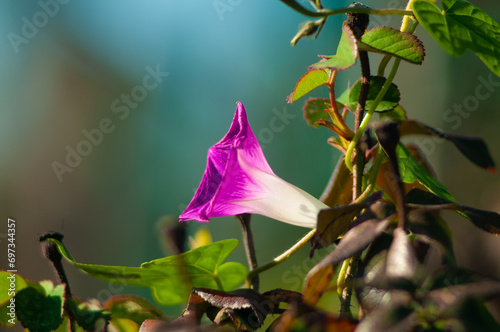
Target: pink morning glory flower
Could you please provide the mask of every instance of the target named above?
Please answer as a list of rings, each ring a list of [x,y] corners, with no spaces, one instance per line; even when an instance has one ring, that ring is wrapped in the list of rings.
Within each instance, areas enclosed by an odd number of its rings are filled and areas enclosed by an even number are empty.
[[[311,228],[316,228],[318,211],[329,207],[309,194],[275,175],[264,156],[260,146],[248,123],[246,112],[241,102],[238,102],[236,112],[230,128],[226,135],[217,143],[209,149],[206,169],[201,182],[192,200],[186,209],[180,216],[180,221],[194,220],[206,222],[212,217],[230,216],[247,213],[260,214],[289,224]]]

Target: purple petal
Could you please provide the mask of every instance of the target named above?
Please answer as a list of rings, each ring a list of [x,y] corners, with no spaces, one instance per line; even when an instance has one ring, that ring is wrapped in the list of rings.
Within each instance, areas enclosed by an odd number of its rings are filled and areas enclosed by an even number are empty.
[[[245,110],[242,104],[238,103],[236,113],[228,133],[219,142],[209,149],[206,169],[200,185],[195,194],[194,198],[180,217],[180,221],[194,220],[207,222],[212,217],[218,217],[249,213],[261,214],[290,224],[312,228],[316,227],[317,213],[327,206],[309,194],[276,176],[266,161],[261,148],[248,123]]]
[[[223,208],[214,203],[221,201],[216,194],[227,168],[230,154],[240,150],[245,159],[251,160],[253,165],[263,171],[274,174],[267,162],[260,146],[248,123],[246,112],[242,103],[238,101],[236,112],[228,132],[221,140],[209,149],[207,160],[207,166],[201,182],[195,194],[193,199],[184,212],[180,215],[180,221],[192,220],[205,221],[209,221],[209,217],[233,215],[243,213],[248,213],[247,209],[236,206],[230,206]],[[242,195],[247,191],[246,189],[235,195]],[[243,174],[242,178],[237,181],[243,181]]]

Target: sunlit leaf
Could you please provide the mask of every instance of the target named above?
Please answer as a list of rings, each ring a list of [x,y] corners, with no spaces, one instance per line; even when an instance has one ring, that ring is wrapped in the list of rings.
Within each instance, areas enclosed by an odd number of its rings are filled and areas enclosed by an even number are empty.
[[[434,3],[427,1],[418,0],[413,3],[413,9],[416,17],[420,23],[448,54],[455,56],[460,56],[464,54],[467,49],[471,50],[485,63],[488,68],[498,76],[500,76],[500,25],[478,7],[464,0],[442,0],[443,12]]]
[[[352,67],[355,63],[358,56],[358,49],[355,36],[352,31],[348,26],[345,21],[342,28],[342,33],[340,41],[338,46],[336,55],[328,56],[321,56],[323,60],[310,66],[309,69],[313,70],[318,69],[328,69],[341,71]]]
[[[406,183],[412,183],[417,180],[430,191],[440,197],[453,202],[456,202],[449,192],[447,188],[443,185],[435,178],[415,159],[404,145],[400,143],[396,150],[398,161],[398,165],[402,181]]]
[[[358,46],[360,50],[375,52],[393,55],[406,61],[416,64],[421,64],[425,55],[425,51],[422,42],[414,35],[391,28],[383,26],[378,26],[364,33],[359,42],[358,40]]]
[[[298,81],[294,90],[287,98],[288,103],[292,103],[294,102],[308,93],[320,86],[328,83],[329,75],[329,70],[319,69],[321,70],[310,70]]]
[[[20,276],[18,274],[0,270],[0,289],[2,290],[0,293],[0,326],[12,326],[12,324],[8,321],[16,323],[17,319],[15,315],[15,308],[11,310],[8,306],[13,307],[10,300],[18,292],[28,286],[26,281]]]
[[[399,90],[395,84],[393,82],[375,109],[375,111],[382,112],[392,110],[397,106],[401,98]],[[343,104],[352,111],[356,110],[361,87],[361,81],[357,80],[352,87],[337,98],[337,101]],[[386,81],[385,77],[373,76],[370,79],[370,85],[366,103],[366,107],[367,109],[371,108],[379,92]]]
[[[496,172],[496,167],[486,144],[483,139],[477,137],[460,135],[441,131],[424,124],[416,120],[407,120],[400,123],[400,132],[401,136],[406,135],[425,135],[438,137],[446,140],[454,144],[462,153],[466,157],[472,162],[478,166],[494,173]]]
[[[174,305],[186,302],[191,291],[191,287],[204,287],[227,290],[233,289],[242,284],[248,271],[242,264],[234,262],[223,263],[239,243],[234,239],[228,239],[198,248],[179,255],[167,257],[144,263],[139,267],[127,267],[84,264],[75,261],[61,242],[54,239],[48,239],[56,244],[61,254],[72,264],[79,269],[95,277],[111,282],[150,288],[156,301],[163,305]]]

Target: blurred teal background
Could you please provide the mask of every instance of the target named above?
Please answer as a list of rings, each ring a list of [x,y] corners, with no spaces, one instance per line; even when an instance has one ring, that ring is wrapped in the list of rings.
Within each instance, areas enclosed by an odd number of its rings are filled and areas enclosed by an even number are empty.
[[[303,100],[288,105],[285,99],[309,65],[317,61],[317,54],[335,54],[344,15],[330,18],[318,40],[306,39],[291,47],[289,42],[305,18],[276,0],[164,1],[69,1],[40,1],[57,4],[51,16],[39,14],[45,10],[38,1],[0,2],[1,53],[0,58],[0,171],[0,204],[5,226],[0,227],[0,247],[5,248],[7,216],[17,221],[17,269],[23,277],[36,280],[55,279],[50,266],[41,256],[36,238],[45,231],[57,231],[65,234],[64,242],[76,260],[85,263],[134,266],[165,255],[158,221],[168,215],[177,216],[190,201],[204,171],[207,150],[227,132],[238,100],[245,105],[250,122],[274,171],[284,179],[319,197],[340,155],[327,144],[328,130],[308,127],[302,116]],[[403,63],[395,81],[402,91],[402,103],[410,117],[417,117],[428,124],[452,132],[482,136],[487,142],[496,161],[500,161],[499,112],[500,95],[498,85],[457,126],[442,115],[474,94],[482,78],[489,80],[489,70],[470,52],[460,59],[451,58],[420,28],[416,31],[426,46],[427,57],[422,67]],[[448,142],[426,149],[440,179],[461,203],[500,212],[500,180],[470,164]],[[449,215],[460,264],[500,277],[500,268],[495,253],[500,249],[499,238],[482,233],[454,215]],[[259,262],[267,262],[289,247],[308,231],[255,215],[253,222]],[[300,289],[300,281],[317,258],[310,261],[306,249],[274,272],[262,274],[262,291],[277,287]],[[115,286],[90,278],[67,265],[67,270],[74,294],[83,298],[97,297],[102,300],[114,293],[128,292],[151,298],[148,290]],[[188,230],[191,235],[201,226],[208,227],[215,241],[232,237],[241,239],[239,224],[231,218],[220,218],[203,225],[190,222]],[[87,155],[65,172],[54,172],[54,162],[64,164],[69,150],[80,147]],[[354,82],[360,74],[355,68],[338,74],[337,91]],[[495,1],[479,0],[473,2],[499,21],[500,13]],[[156,87],[146,90],[140,88],[152,70],[161,71]],[[366,1],[373,8],[404,7],[405,1]],[[373,17],[371,26],[386,24],[398,28],[400,18]],[[270,121],[279,114],[288,114],[281,131],[271,131]],[[94,136],[95,144],[88,145],[84,132],[94,132],[102,125],[110,132]],[[230,259],[246,263],[241,245]],[[351,1],[324,1],[326,7],[343,7]],[[133,92],[141,101],[127,103],[123,98]],[[35,19],[41,27],[30,30],[24,26]],[[309,96],[326,96],[326,89],[319,89]],[[374,72],[379,57],[372,56]]]

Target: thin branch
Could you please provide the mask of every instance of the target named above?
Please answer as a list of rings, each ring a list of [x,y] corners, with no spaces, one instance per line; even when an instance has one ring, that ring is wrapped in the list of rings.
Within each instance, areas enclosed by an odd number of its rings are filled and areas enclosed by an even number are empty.
[[[316,233],[316,229],[313,229],[301,239],[297,243],[282,254],[274,259],[274,260],[250,272],[247,276],[247,283],[253,279],[257,275],[285,261],[290,258],[293,254],[297,252],[308,243],[308,242]]]
[[[360,8],[351,8],[329,9],[321,9],[315,12],[303,7],[294,0],[281,0],[282,2],[296,11],[306,16],[311,17],[326,17],[334,15],[352,13],[368,14],[373,15],[385,16],[392,15],[409,16],[413,16],[413,10],[391,9],[382,9]]]
[[[239,220],[242,227],[243,240],[245,248],[250,272],[256,269],[258,265],[257,260],[253,237],[253,235],[250,224],[251,220],[251,214],[242,214],[234,216]],[[248,279],[252,289],[258,291],[260,282],[257,274],[252,279]]]
[[[360,126],[359,130],[356,131],[355,135],[348,148],[346,154],[345,161],[347,166],[351,171],[353,168],[351,157],[353,152],[356,145],[361,137],[363,133],[366,129],[371,118],[375,110],[378,105],[382,100],[390,86],[398,70],[401,60],[400,58],[396,58],[394,62],[390,73],[385,82],[364,118]]]

